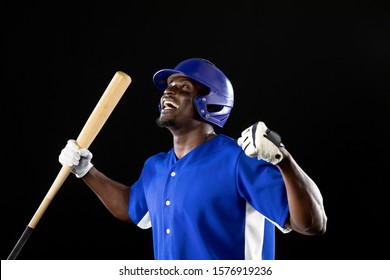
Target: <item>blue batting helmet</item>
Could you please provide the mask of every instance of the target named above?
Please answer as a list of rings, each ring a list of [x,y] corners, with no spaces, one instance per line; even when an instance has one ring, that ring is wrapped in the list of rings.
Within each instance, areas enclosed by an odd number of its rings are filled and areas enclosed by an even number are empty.
[[[209,89],[209,93],[201,96],[197,96],[194,101],[197,110],[201,118],[210,123],[218,127],[222,128],[226,122],[229,116],[234,103],[234,91],[231,83],[224,73],[211,62],[202,58],[191,58],[181,62],[173,69],[163,69],[156,72],[153,77],[153,81],[156,87],[163,93],[168,86],[167,80],[171,75],[176,74],[185,76],[201,84]]]

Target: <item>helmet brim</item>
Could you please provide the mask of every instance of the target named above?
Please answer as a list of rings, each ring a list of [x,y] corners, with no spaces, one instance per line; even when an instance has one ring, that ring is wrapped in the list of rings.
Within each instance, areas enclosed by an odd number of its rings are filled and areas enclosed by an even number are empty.
[[[174,74],[179,75],[186,76],[183,72],[172,69],[162,69],[155,73],[153,77],[153,82],[158,89],[159,91],[164,92],[168,85],[167,81],[170,76]]]

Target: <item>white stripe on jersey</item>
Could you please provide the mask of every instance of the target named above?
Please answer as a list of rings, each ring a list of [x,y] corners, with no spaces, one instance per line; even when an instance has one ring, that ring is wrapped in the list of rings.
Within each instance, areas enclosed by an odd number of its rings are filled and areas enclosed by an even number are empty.
[[[143,229],[147,229],[151,227],[151,223],[149,211],[148,211],[140,221],[137,225],[141,228]]]
[[[257,211],[248,203],[246,203],[245,238],[245,260],[262,260],[262,251],[263,247],[264,237],[265,217]]]

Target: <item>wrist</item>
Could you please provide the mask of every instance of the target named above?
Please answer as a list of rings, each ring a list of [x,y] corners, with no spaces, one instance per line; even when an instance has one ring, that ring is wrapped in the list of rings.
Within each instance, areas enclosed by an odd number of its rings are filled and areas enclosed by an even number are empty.
[[[279,147],[279,150],[283,157],[281,161],[277,164],[277,166],[281,166],[286,164],[286,163],[290,161],[291,157],[291,155],[287,150],[284,145],[283,145]]]

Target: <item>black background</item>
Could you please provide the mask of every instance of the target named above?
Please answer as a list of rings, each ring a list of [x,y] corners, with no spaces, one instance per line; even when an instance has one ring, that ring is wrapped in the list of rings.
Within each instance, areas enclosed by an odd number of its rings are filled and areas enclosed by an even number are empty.
[[[235,94],[235,105],[228,121],[221,133],[237,138],[242,130],[259,119],[281,135],[287,148],[304,170],[316,181],[322,192],[328,217],[328,232],[323,236],[310,237],[292,233],[285,235],[277,232],[276,259],[388,259],[389,235],[388,170],[389,114],[390,16],[388,3],[338,1],[334,4],[328,1],[290,4],[280,1],[238,1],[234,4],[165,1],[159,4],[130,1],[91,2],[61,1],[49,5],[36,1],[25,3],[4,2],[3,19],[3,95],[2,110],[5,117],[1,148],[2,168],[1,205],[2,221],[1,258],[6,259],[49,189],[61,167],[57,159],[68,138],[75,139],[116,71],[120,70],[132,76],[132,83],[91,146],[94,165],[111,177],[129,185],[137,179],[145,159],[159,151],[169,151],[172,141],[169,131],[156,127],[157,105],[160,95],[152,83],[152,76],[157,70],[173,67],[182,60],[192,57],[207,58],[223,70],[233,83]],[[153,259],[151,230],[142,230],[132,224],[122,224],[110,214],[86,185],[71,174],[62,186],[18,256],[19,259]]]

